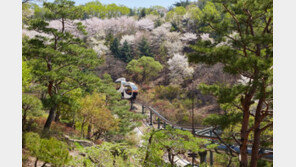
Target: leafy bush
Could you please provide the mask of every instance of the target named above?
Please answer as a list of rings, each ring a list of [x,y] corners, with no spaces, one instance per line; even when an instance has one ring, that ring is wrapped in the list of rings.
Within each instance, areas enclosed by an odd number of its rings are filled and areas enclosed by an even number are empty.
[[[166,87],[162,86],[159,86],[155,88],[155,97],[158,98],[163,99],[167,99],[171,101],[176,98],[178,97],[181,92],[181,90],[179,86],[175,85],[170,85]]]
[[[44,163],[49,163],[55,166],[63,166],[67,164],[70,161],[71,157],[69,154],[68,147],[66,144],[54,138],[47,139],[43,139],[36,133],[30,132],[25,134],[25,142],[26,148],[30,151],[31,155],[36,157],[36,164],[38,160],[44,161]]]
[[[73,165],[77,165],[77,163],[81,163],[85,164],[85,166],[137,166],[139,162],[139,160],[135,158],[137,153],[134,149],[127,146],[126,144],[122,143],[113,143],[105,142],[98,146],[86,147],[85,148],[76,143],[76,149],[80,152],[84,153],[86,156],[79,161],[75,160],[76,164]],[[82,166],[84,165],[79,164]]]

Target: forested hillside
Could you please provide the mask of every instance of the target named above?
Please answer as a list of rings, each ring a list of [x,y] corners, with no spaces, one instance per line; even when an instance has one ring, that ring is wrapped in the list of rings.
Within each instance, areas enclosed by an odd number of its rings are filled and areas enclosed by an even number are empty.
[[[188,152],[200,153],[208,150],[212,150],[220,144],[228,145],[228,152],[214,155],[214,166],[269,166],[273,163],[263,160],[263,149],[272,149],[273,99],[273,12],[272,0],[246,0],[224,1],[216,0],[180,1],[168,8],[157,6],[146,8],[129,8],[123,5],[103,4],[96,0],[82,5],[75,5],[75,1],[65,0],[56,0],[52,2],[42,2],[41,6],[34,1],[23,1],[22,21],[22,72],[23,98],[22,102],[23,166],[175,166],[174,157],[181,156],[188,160]],[[209,140],[196,137],[190,132],[170,128],[157,130],[146,128],[143,139],[137,137],[135,129],[142,129],[145,116],[137,112],[140,108],[130,111],[130,102],[122,98],[116,90],[115,80],[122,77],[137,84],[139,90],[136,103],[154,107],[168,120],[183,127],[203,128],[210,127],[220,133],[215,144]],[[240,151],[233,149],[230,145],[238,147]],[[203,166],[211,165],[197,161]],[[251,147],[251,153],[247,152]]]

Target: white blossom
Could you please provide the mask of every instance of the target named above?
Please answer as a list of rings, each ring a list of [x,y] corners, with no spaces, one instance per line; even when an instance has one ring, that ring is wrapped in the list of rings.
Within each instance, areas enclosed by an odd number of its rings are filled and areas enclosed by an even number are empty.
[[[98,55],[98,57],[101,57],[103,55],[107,55],[105,54],[109,53],[109,49],[106,45],[105,46],[103,42],[105,41],[103,41],[101,42],[96,45],[94,45],[93,49]]]
[[[148,30],[152,30],[154,27],[154,22],[151,20],[147,18],[144,18],[140,20],[136,23],[136,25],[139,29]]]
[[[120,41],[120,43],[122,46],[125,41],[129,42],[128,43],[128,44],[133,45],[135,42],[135,35],[126,35],[122,36],[122,39]]]
[[[98,40],[93,37],[90,37],[88,40],[88,41],[90,45],[91,47],[92,45],[93,50],[97,53],[98,57],[102,57],[102,55],[106,55],[106,54],[110,53],[109,46],[108,48],[105,44],[105,40]]]
[[[77,37],[82,38],[84,36],[81,31],[80,32],[77,28],[77,22],[78,24],[79,20],[65,20],[64,25],[64,31],[67,32],[68,32]],[[56,30],[62,31],[62,24],[61,20],[52,20],[51,22],[50,20],[48,27],[51,28],[58,29]]]
[[[174,56],[170,59],[168,61],[169,68],[170,72],[170,75],[169,73],[171,83],[175,84],[179,84],[183,82],[185,78],[190,77],[193,73],[194,71],[192,67],[189,67],[189,65],[187,57],[183,55],[179,54],[174,54]]]
[[[167,40],[171,42],[176,42],[180,41],[180,33],[178,32],[169,32],[167,35]]]
[[[241,75],[240,76],[241,78],[237,81],[243,85],[246,85],[251,81],[253,80],[245,76]]]
[[[183,34],[181,38],[179,38],[183,41],[188,42],[193,41],[197,39],[197,35],[194,33],[186,32],[188,33]]]
[[[109,33],[117,34],[122,33],[134,33],[136,26],[136,22],[133,17],[122,16],[122,17],[106,19],[100,19],[95,17],[88,19],[82,21],[82,22],[86,27],[87,33],[88,31],[89,36],[94,36],[94,35],[100,38],[104,38],[105,35]]]
[[[158,16],[151,14],[147,15],[144,17],[150,20],[155,21],[158,17]]]
[[[53,36],[50,35],[45,33],[41,33],[34,30],[22,29],[22,34],[30,38],[30,39],[36,37],[36,36],[40,36],[48,38],[52,38]]]
[[[202,41],[209,41],[213,44],[214,43],[214,39],[209,37],[209,34],[208,33],[204,33],[200,35]]]
[[[164,24],[152,30],[152,40],[154,45],[159,45],[164,41],[167,39],[167,35],[169,32],[169,28],[166,23],[166,25],[164,25]]]
[[[180,41],[172,42],[166,41],[164,45],[167,49],[168,51],[169,56],[173,56],[174,54],[182,52],[184,46],[182,42],[179,40]]]

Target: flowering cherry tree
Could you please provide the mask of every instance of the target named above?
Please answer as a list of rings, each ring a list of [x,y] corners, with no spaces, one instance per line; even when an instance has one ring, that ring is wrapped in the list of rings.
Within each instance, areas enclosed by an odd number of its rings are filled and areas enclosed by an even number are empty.
[[[87,33],[88,31],[89,36],[93,36],[95,35],[101,37],[103,37],[110,32],[114,34],[124,33],[122,34],[129,33],[133,33],[135,32],[136,24],[136,20],[133,19],[135,18],[124,16],[120,17],[107,19],[100,19],[95,17],[88,19],[82,21],[82,22],[86,27]]]
[[[192,75],[194,71],[192,67],[189,67],[189,65],[187,57],[183,55],[179,54],[174,54],[174,56],[170,59],[168,61],[169,68],[170,72],[169,77],[170,75],[170,82],[174,84],[179,84],[183,82],[184,80]]]
[[[124,42],[125,42],[126,40],[129,45],[133,45],[135,42],[135,35],[123,35],[121,41],[120,39],[120,43],[122,46]]]
[[[178,41],[174,42],[165,41],[164,45],[167,49],[168,53],[169,56],[173,56],[175,54],[182,52],[184,45],[179,39]]]
[[[154,22],[151,20],[147,18],[144,18],[140,20],[136,23],[136,25],[139,29],[148,30],[149,30],[149,31],[154,29]]]
[[[181,38],[180,39],[185,42],[189,42],[193,41],[197,39],[197,35],[194,33],[186,32],[188,33],[183,34]]]

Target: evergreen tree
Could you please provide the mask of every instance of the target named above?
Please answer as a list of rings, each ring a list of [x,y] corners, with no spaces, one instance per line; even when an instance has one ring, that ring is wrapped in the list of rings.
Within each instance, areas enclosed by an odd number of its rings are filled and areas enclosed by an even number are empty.
[[[127,70],[135,75],[139,82],[143,83],[144,81],[148,81],[152,78],[158,75],[159,73],[163,68],[163,66],[157,61],[155,61],[152,57],[148,57],[144,56],[137,60],[135,60],[135,59],[129,62],[126,68],[127,68]]]
[[[112,33],[110,31],[106,36],[105,41],[106,39],[105,45],[107,46],[111,46],[112,42],[113,44],[114,38],[114,37]]]
[[[31,21],[29,29],[37,31],[47,35],[49,37],[40,36],[30,39],[25,38],[23,42],[23,55],[26,59],[28,63],[32,68],[32,72],[36,83],[44,87],[45,95],[42,99],[45,107],[49,109],[49,114],[46,122],[44,126],[44,130],[49,130],[55,114],[58,104],[62,102],[66,98],[66,94],[76,89],[81,88],[90,91],[93,87],[99,83],[99,78],[93,73],[93,69],[98,66],[101,62],[96,55],[96,54],[92,49],[88,49],[84,42],[80,39],[75,37],[71,34],[64,31],[64,25],[62,20],[61,23],[62,29],[58,30],[53,28],[48,28],[48,22],[41,19],[35,19]],[[73,1],[58,0],[53,3],[45,3],[44,7],[48,9],[51,13],[55,13],[55,16],[51,16],[50,18],[54,17],[55,19],[59,18],[63,20],[74,17],[71,8],[75,8]]]
[[[145,56],[149,57],[153,57],[153,54],[151,53],[151,49],[149,44],[146,38],[142,38],[142,39],[139,44],[138,47],[138,49],[140,53],[139,52],[140,56],[140,57]]]
[[[129,16],[134,16],[135,14],[135,9],[130,8],[130,11]]]
[[[116,38],[111,42],[110,47],[110,49],[112,53],[113,53],[115,57],[120,59],[121,55],[120,57],[119,41],[118,38]]]
[[[266,143],[272,143],[272,138],[264,140],[263,134],[273,126],[273,82],[273,13],[272,0],[256,1],[250,0],[220,1],[211,2],[207,2],[202,12],[200,24],[204,24],[204,30],[209,32],[211,36],[215,38],[215,41],[201,40],[192,48],[195,52],[189,55],[189,61],[197,63],[199,62],[211,65],[221,62],[224,66],[224,71],[234,75],[241,76],[241,80],[235,84],[231,85],[218,84],[210,85],[201,85],[200,87],[204,93],[209,93],[217,97],[217,101],[225,111],[225,115],[211,115],[206,121],[207,124],[224,129],[230,129],[234,126],[239,129],[233,131],[229,137],[240,145],[240,152],[236,153],[240,156],[240,166],[245,167],[249,166],[256,167],[258,161],[263,155],[259,153],[260,147],[266,147]],[[252,151],[250,164],[248,166],[248,157],[247,148],[250,142],[252,142]],[[236,139],[238,133],[241,139]],[[231,151],[236,152],[235,150],[229,148]],[[254,134],[252,138],[250,134]]]
[[[110,136],[110,138],[113,138],[113,141],[122,141],[123,138],[132,131],[135,129],[133,128],[140,126],[141,124],[140,120],[143,119],[143,115],[135,113],[129,111],[130,107],[127,100],[119,100],[121,99],[121,95],[115,88],[115,84],[109,74],[105,74],[102,79],[102,83],[99,88],[99,91],[105,94],[107,108],[113,112],[111,113],[117,115],[119,120],[118,123],[118,129],[112,131],[108,133]]]
[[[129,62],[133,59],[133,55],[131,46],[129,45],[127,41],[124,41],[123,45],[120,51],[121,53],[121,58],[123,61],[128,63]]]
[[[140,19],[146,16],[146,8],[142,8],[139,15],[139,19]]]
[[[190,5],[190,4],[189,0],[187,0],[185,1],[176,2],[174,5],[174,6],[179,7],[181,6],[185,8],[189,5]]]

